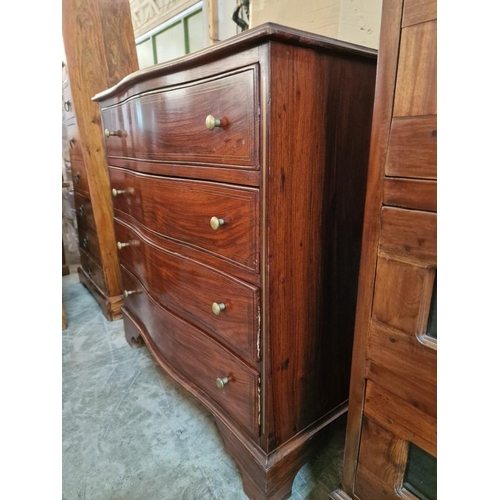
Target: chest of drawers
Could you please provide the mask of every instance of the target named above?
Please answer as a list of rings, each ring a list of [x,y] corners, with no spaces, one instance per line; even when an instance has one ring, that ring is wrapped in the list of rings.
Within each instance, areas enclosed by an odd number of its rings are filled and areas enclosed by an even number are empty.
[[[109,321],[121,318],[122,292],[119,266],[113,231],[113,212],[105,151],[105,140],[102,133],[99,115],[99,106],[90,99],[98,91],[119,82],[123,76],[138,69],[131,19],[130,8],[128,0],[62,0],[62,30],[66,63],[63,90],[63,117],[67,131],[78,233],[80,260],[78,271],[81,283],[86,287],[101,307],[103,313]]]
[[[123,317],[127,337],[131,343],[145,343],[164,370],[195,396],[214,414],[228,451],[241,469],[244,490],[251,499],[281,499],[289,495],[295,474],[314,450],[322,431],[347,409],[351,355],[376,63],[375,51],[268,23],[215,46],[164,64],[131,74],[114,87],[93,97],[100,105],[113,196],[115,229],[124,291]]]

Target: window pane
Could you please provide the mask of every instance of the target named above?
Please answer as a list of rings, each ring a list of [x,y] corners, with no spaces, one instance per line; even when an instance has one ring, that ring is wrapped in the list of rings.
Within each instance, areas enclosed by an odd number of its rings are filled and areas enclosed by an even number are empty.
[[[437,339],[437,275],[435,280],[434,285],[429,314],[428,325],[426,334],[430,337]]]
[[[138,63],[140,69],[154,65],[154,57],[151,37],[136,46],[138,58]]]
[[[423,450],[411,443],[410,444],[408,458],[403,486],[418,498],[424,500],[437,500],[437,459]]]
[[[189,52],[191,53],[195,51],[203,48],[206,46],[205,41],[202,10],[187,18],[188,33],[189,43]]]
[[[185,54],[185,45],[183,23],[179,22],[160,33],[155,36],[157,59],[157,63],[164,62],[176,58]]]

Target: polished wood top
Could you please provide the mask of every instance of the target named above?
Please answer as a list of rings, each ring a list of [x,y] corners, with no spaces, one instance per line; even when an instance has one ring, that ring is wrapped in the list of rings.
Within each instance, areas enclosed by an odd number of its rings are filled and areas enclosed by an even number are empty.
[[[355,55],[372,59],[377,57],[377,50],[350,43],[272,23],[266,23],[229,38],[223,41],[190,54],[147,68],[132,73],[124,78],[117,84],[109,89],[99,93],[93,97],[93,101],[102,101],[138,83],[146,80],[210,62],[268,41],[276,41],[318,50],[343,54]]]

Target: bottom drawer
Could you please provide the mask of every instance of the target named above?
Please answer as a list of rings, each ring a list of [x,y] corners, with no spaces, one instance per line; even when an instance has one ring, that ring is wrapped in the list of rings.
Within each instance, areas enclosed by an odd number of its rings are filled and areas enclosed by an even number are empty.
[[[122,282],[126,291],[135,292],[124,297],[124,308],[143,323],[154,345],[154,350],[171,366],[194,384],[196,392],[206,397],[254,437],[259,436],[259,373],[244,363],[223,346],[210,338],[193,326],[165,310],[150,297],[140,282],[125,267],[121,265]]]
[[[80,246],[80,259],[82,268],[88,276],[106,296],[107,292],[107,287],[105,286],[105,282],[102,267],[84,250]]]

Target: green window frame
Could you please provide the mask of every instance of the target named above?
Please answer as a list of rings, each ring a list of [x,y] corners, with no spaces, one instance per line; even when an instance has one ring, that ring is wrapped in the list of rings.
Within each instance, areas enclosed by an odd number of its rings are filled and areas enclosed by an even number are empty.
[[[138,50],[139,64],[140,68],[147,67],[158,64],[189,53],[205,46],[205,43],[198,43],[198,47],[193,47],[195,38],[192,36],[193,32],[190,33],[190,22],[194,22],[194,19],[203,21],[203,2],[199,2],[192,6],[171,19],[155,28],[149,32],[136,39],[136,49]],[[172,33],[182,25],[183,36],[182,51],[177,50],[174,57],[164,58],[159,61],[159,44],[158,39],[164,37],[166,33],[171,32]],[[147,49],[149,44],[152,51],[152,60],[148,56],[148,50],[140,52],[139,46],[142,46]]]

